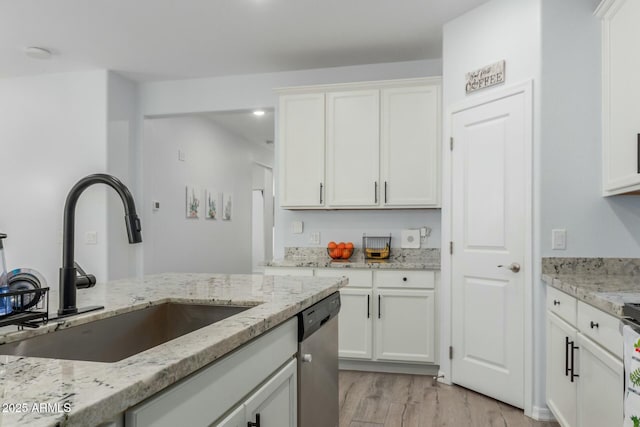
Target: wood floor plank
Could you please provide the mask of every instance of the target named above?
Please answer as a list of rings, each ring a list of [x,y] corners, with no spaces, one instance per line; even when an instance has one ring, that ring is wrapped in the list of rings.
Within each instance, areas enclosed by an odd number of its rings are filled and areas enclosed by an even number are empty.
[[[419,404],[411,403],[391,403],[384,425],[384,427],[420,427],[420,419],[421,413]]]
[[[340,427],[457,427],[461,426],[478,427],[559,427],[556,422],[539,422],[524,416],[523,411],[470,390],[457,386],[450,386],[440,383],[434,384],[430,376],[344,371],[340,371]]]
[[[355,421],[368,422],[383,422],[386,418],[391,402],[384,398],[376,395],[372,395],[361,400],[353,415],[352,419]]]
[[[339,380],[340,412],[339,427],[350,427],[355,412],[359,405],[361,400],[366,397],[368,391],[375,376],[375,374],[367,372],[354,371],[340,371]],[[345,376],[344,372],[349,372]]]

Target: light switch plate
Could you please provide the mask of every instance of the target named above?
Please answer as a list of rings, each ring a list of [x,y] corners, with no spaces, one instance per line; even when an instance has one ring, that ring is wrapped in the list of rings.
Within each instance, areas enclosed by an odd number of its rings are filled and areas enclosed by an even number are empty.
[[[420,248],[420,229],[406,229],[401,231],[401,248]]]
[[[303,222],[301,221],[293,221],[292,224],[292,232],[295,234],[302,234],[303,232]]]
[[[566,250],[566,229],[552,229],[552,250]]]
[[[319,245],[320,243],[320,232],[311,232],[309,236],[309,243]]]
[[[97,243],[97,232],[95,231],[89,231],[85,233],[85,244],[90,245],[96,245]]]

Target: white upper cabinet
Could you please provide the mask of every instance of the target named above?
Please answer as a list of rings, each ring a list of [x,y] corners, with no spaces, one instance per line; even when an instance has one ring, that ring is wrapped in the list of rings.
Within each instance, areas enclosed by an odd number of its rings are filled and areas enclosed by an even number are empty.
[[[602,18],[602,73],[603,83],[602,87],[603,119],[603,192],[605,196],[610,195],[635,192],[640,190],[640,102],[640,87],[637,83],[637,71],[640,67],[640,52],[635,44],[640,38],[640,3],[636,0],[604,0],[595,13]]]
[[[324,94],[312,93],[314,94],[286,95],[280,97],[279,110],[279,138],[278,143],[282,147],[279,151],[279,173],[280,205],[288,207],[306,208],[324,206],[325,140],[325,99]]]
[[[280,185],[280,207],[292,209],[356,209],[423,208],[440,207],[440,167],[441,79],[428,78],[290,88],[280,90],[279,121],[279,136],[276,148],[279,153],[278,177]]]
[[[336,92],[327,94],[327,143],[326,147],[327,159],[327,203],[329,207],[374,207],[378,206],[379,154],[379,90],[364,90],[362,91]]]
[[[440,86],[419,86],[401,88],[385,89],[381,90],[381,195],[383,204],[390,207],[439,206],[439,198],[440,118]]]

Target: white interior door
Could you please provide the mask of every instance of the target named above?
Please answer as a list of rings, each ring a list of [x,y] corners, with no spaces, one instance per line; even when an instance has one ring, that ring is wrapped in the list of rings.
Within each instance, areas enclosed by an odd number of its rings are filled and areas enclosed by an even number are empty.
[[[524,407],[524,316],[525,276],[532,273],[524,269],[528,226],[530,205],[527,201],[530,167],[525,163],[531,160],[527,153],[531,142],[530,122],[531,118],[529,92],[519,90],[510,95],[489,101],[452,114],[452,134],[454,141],[452,156],[452,224],[453,252],[451,260],[452,276],[452,381],[520,408]]]

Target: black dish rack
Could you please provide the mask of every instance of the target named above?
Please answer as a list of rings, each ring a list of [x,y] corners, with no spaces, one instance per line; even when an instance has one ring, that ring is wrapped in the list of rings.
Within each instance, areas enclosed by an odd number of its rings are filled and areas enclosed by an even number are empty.
[[[0,293],[0,305],[7,304],[7,298],[12,308],[11,313],[4,315],[0,315],[0,327],[12,325],[17,325],[20,330],[25,327],[36,328],[48,321],[49,295],[49,287],[37,288],[22,290],[11,291],[4,293]]]

